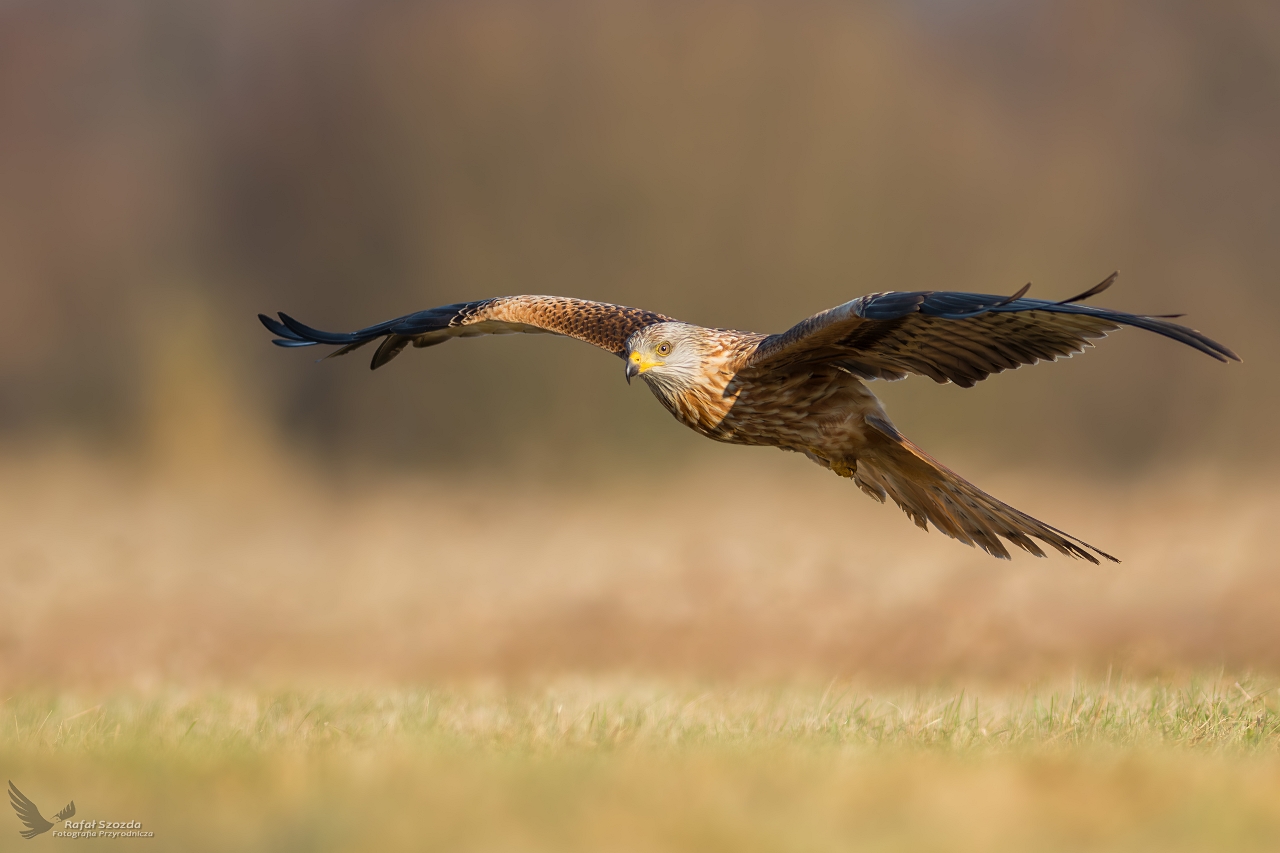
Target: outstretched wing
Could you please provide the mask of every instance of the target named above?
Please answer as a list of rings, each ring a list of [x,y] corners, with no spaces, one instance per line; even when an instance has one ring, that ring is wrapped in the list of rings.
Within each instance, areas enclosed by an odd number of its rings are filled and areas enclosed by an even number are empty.
[[[376,369],[389,361],[411,343],[416,347],[432,346],[453,338],[512,333],[547,333],[574,337],[622,356],[625,342],[636,329],[671,319],[657,313],[611,304],[563,297],[523,295],[448,305],[417,312],[347,334],[326,332],[311,328],[281,312],[277,321],[260,313],[259,319],[277,338],[272,342],[283,347],[301,347],[322,344],[340,346],[331,356],[342,355],[379,338],[384,339],[372,358],[371,369]]]
[[[13,783],[9,780],[9,796],[11,804],[20,820],[28,829],[19,833],[25,838],[30,839],[52,828],[53,824],[42,816],[35,804],[22,793]]]
[[[1167,317],[1137,315],[1077,304],[1107,289],[1117,278],[1115,274],[1079,296],[1059,302],[1023,298],[1028,287],[1009,297],[956,292],[891,292],[868,295],[812,316],[785,332],[764,338],[747,358],[744,366],[770,369],[817,362],[834,363],[866,379],[900,379],[911,373],[968,387],[994,373],[1041,361],[1067,357],[1092,345],[1091,341],[1123,326],[1135,326],[1172,338],[1224,362],[1240,359],[1234,352],[1195,330],[1170,322]]]

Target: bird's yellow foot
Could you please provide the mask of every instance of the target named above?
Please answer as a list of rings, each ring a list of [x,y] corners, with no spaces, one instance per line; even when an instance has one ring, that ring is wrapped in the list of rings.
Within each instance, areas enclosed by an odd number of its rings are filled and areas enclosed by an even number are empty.
[[[856,467],[840,462],[831,462],[830,465],[831,470],[840,476],[848,478],[854,478],[856,471]]]

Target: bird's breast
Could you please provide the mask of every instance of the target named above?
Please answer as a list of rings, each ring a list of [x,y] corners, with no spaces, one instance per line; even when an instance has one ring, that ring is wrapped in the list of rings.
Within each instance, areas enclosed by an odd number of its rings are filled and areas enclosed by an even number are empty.
[[[848,440],[857,440],[863,413],[870,407],[879,410],[879,404],[859,379],[841,371],[824,369],[815,371],[753,373],[749,371],[708,373],[704,381],[671,394],[664,402],[676,418],[696,431],[711,438],[732,443],[792,447],[823,445],[840,440],[840,433],[849,432]]]

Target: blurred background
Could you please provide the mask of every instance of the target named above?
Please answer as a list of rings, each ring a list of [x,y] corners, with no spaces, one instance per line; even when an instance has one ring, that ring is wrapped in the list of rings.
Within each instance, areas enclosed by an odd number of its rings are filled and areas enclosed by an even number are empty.
[[[385,670],[396,679],[443,673],[627,667],[916,674],[1110,665],[1274,667],[1278,636],[1266,615],[1280,594],[1268,533],[1274,525],[1280,290],[1280,7],[1267,1],[913,0],[906,2],[466,2],[166,0],[58,4],[0,1],[0,465],[6,509],[0,571],[0,657],[8,680],[246,675],[271,660],[280,672]],[[317,327],[344,331],[433,305],[513,293],[554,293],[635,305],[697,323],[772,332],[867,291],[934,288],[1070,297],[1119,268],[1121,279],[1099,304],[1144,313],[1186,312],[1187,322],[1238,350],[1246,364],[1226,366],[1154,336],[1124,332],[1087,357],[996,377],[969,391],[917,379],[876,387],[905,433],[1002,498],[1127,559],[1119,576],[1064,562],[998,564],[910,523],[800,459],[711,443],[679,426],[607,356],[570,340],[523,336],[451,343],[369,373],[365,353],[325,364],[272,346],[254,314],[282,309]],[[710,478],[761,495],[749,521],[727,512],[712,530],[694,527],[695,489]],[[638,481],[674,495],[646,530],[615,497]]]

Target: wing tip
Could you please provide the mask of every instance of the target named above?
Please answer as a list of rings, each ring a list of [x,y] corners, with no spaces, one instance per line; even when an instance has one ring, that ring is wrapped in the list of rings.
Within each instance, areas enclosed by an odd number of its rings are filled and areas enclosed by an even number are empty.
[[[306,339],[302,337],[279,321],[263,313],[259,313],[257,317],[261,324],[271,333],[281,339],[297,342],[304,342]]]
[[[388,335],[387,327],[397,321],[391,321],[352,333],[333,333],[315,329],[306,325],[284,312],[278,312],[279,321],[261,312],[256,316],[266,329],[276,336],[271,343],[283,348],[295,348],[319,345],[338,346],[338,349],[317,360],[318,361],[345,354],[378,338]]]
[[[1231,349],[1221,344],[1215,343],[1223,357],[1221,360],[1225,363],[1232,361],[1239,363],[1244,363],[1243,358]]]
[[[1078,295],[1055,303],[1058,305],[1064,305],[1084,301],[1107,290],[1114,284],[1118,277],[1120,271],[1116,270],[1098,284],[1092,287]]]

